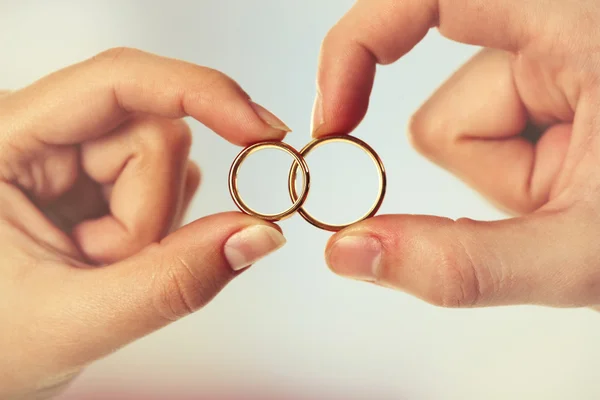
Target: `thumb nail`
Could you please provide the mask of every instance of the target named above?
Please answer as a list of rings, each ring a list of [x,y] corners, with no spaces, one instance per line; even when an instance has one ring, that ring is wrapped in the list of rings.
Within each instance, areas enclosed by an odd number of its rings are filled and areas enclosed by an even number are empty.
[[[255,225],[244,229],[232,235],[227,241],[224,247],[225,256],[230,266],[233,270],[238,271],[248,267],[263,258],[284,246],[286,240],[282,234],[274,228],[264,225]]]
[[[347,236],[335,241],[326,256],[328,264],[332,271],[342,276],[365,281],[373,281],[377,275],[381,262],[383,248],[380,241],[372,237],[364,236]]]

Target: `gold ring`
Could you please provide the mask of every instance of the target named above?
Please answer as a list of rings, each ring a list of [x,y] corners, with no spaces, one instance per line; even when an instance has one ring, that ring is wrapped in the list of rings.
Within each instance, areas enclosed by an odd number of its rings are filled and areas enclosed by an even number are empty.
[[[232,164],[229,174],[229,191],[237,207],[243,212],[249,215],[268,221],[279,221],[287,218],[301,208],[308,195],[310,184],[310,173],[306,162],[300,153],[288,144],[277,141],[269,141],[251,145],[240,152]],[[295,168],[295,176],[299,165],[304,175],[302,191],[300,196],[295,192],[292,206],[280,213],[276,214],[263,214],[256,211],[251,208],[244,202],[239,193],[237,179],[239,169],[244,160],[251,154],[265,148],[272,148],[281,150],[291,155],[294,159],[293,165]]]
[[[385,195],[387,185],[385,168],[382,161],[373,148],[363,141],[355,137],[346,135],[341,135],[337,136],[331,136],[315,139],[309,143],[299,152],[302,159],[313,150],[318,147],[327,143],[334,142],[344,142],[352,144],[360,148],[367,153],[374,162],[377,168],[379,177],[379,190],[377,199],[369,211],[360,218],[350,223],[342,225],[333,225],[322,222],[311,215],[301,206],[298,209],[299,214],[308,222],[314,226],[324,230],[335,232],[339,231],[351,225],[373,216],[377,213],[383,202]],[[298,201],[302,196],[298,196],[295,185],[296,178],[299,165],[303,169],[302,164],[295,161],[291,168],[288,180],[288,188],[292,201]]]

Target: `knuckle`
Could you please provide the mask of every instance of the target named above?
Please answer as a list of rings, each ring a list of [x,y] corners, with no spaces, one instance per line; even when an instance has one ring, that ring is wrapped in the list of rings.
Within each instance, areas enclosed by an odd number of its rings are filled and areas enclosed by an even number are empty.
[[[12,117],[10,112],[5,112],[0,119],[0,131],[2,134],[0,137],[0,151],[5,152],[3,151],[5,147],[10,146],[8,143],[9,142],[8,138],[12,136],[13,126],[15,125]],[[0,110],[9,110],[10,106],[9,101],[12,96],[10,96],[11,92],[10,91],[0,90]],[[0,176],[2,176],[2,169],[2,164],[0,164]]]
[[[153,154],[167,154],[174,153],[178,156],[188,151],[192,142],[192,136],[191,131],[188,125],[184,120],[180,119],[149,118],[144,120],[139,130],[138,141],[140,145],[144,150]]]
[[[173,120],[167,120],[165,131],[168,136],[169,144],[173,147],[179,149],[187,149],[191,146],[192,142],[192,133],[190,128],[188,124],[182,119],[177,119]]]
[[[420,153],[426,156],[432,156],[438,154],[442,149],[448,136],[447,134],[442,134],[442,127],[440,121],[434,118],[431,118],[429,113],[422,109],[415,113],[410,120],[408,130],[408,138],[412,146]]]
[[[185,111],[187,104],[194,104],[194,107],[200,107],[209,105],[220,104],[224,101],[229,101],[233,98],[242,97],[246,99],[250,99],[248,93],[233,79],[224,73],[208,67],[190,64],[186,64],[181,74],[185,75],[185,90],[182,90],[183,96],[181,100],[182,107]]]
[[[219,290],[219,286],[215,279],[208,277],[204,277],[200,278],[183,258],[176,256],[163,259],[159,267],[162,272],[156,275],[154,293],[156,293],[154,304],[155,311],[165,320],[169,322],[175,321],[191,314],[206,305]]]
[[[200,185],[202,178],[202,174],[200,169],[194,162],[189,162],[188,166],[187,175],[187,182],[188,190],[195,192]]]
[[[125,58],[141,53],[141,51],[133,48],[127,47],[115,47],[103,51],[94,56],[92,60],[100,62],[114,62],[119,60]]]
[[[323,39],[321,43],[321,54],[329,54],[335,52],[336,49],[339,48],[340,42],[344,41],[345,39],[340,38],[342,29],[341,29],[339,24],[328,31]]]
[[[597,267],[597,260],[592,263],[586,264],[596,266],[592,271],[584,273],[579,276],[572,279],[570,283],[566,284],[562,283],[563,286],[567,286],[563,289],[566,293],[565,298],[568,298],[572,306],[584,307],[593,304],[597,304],[600,300],[600,273]],[[562,286],[560,282],[557,286],[558,287]],[[598,309],[600,312],[600,305]]]
[[[428,297],[431,303],[437,306],[448,308],[456,308],[471,307],[477,304],[481,299],[480,285],[473,262],[464,249],[462,245],[456,242],[443,246],[437,250],[434,258],[436,265],[432,281],[431,290]]]
[[[214,69],[202,66],[193,66],[191,72],[193,79],[189,79],[192,86],[189,96],[193,102],[201,103],[210,103],[214,101],[216,97],[221,96],[226,93],[237,93],[249,98],[249,97],[239,85],[236,81],[224,73]],[[201,76],[201,79],[196,78]]]
[[[202,85],[205,90],[208,89],[225,85],[228,85],[232,83],[232,79],[222,72],[211,68],[205,67],[197,67],[202,69],[204,76],[203,84]]]
[[[334,45],[334,44],[338,39],[339,22],[338,23],[330,29],[325,35],[321,43],[321,46],[322,50],[327,51],[329,47]]]

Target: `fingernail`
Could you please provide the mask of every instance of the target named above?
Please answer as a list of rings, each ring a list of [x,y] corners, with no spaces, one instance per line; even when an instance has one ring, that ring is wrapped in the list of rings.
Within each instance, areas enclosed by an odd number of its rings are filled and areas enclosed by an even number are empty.
[[[269,111],[260,105],[251,101],[250,104],[253,109],[258,116],[267,124],[273,128],[279,130],[286,132],[291,132],[291,129],[283,122],[277,117]]]
[[[343,276],[359,280],[370,281],[374,281],[381,263],[382,253],[382,246],[379,240],[372,237],[364,236],[346,236],[334,242],[326,257],[330,268],[336,273]]]
[[[233,270],[238,271],[246,268],[282,247],[286,242],[284,236],[277,230],[271,227],[263,225],[255,225],[238,232],[231,236],[227,241],[224,247],[225,256]]]
[[[314,138],[321,127],[324,123],[323,112],[322,95],[320,91],[321,90],[317,90],[317,94],[314,102],[312,114],[312,119],[311,134]]]

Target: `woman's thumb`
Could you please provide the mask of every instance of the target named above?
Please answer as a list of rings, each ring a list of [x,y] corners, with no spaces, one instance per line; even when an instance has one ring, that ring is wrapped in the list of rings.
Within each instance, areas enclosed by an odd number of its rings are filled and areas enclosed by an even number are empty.
[[[92,361],[130,342],[154,331],[201,308],[211,300],[242,270],[286,244],[285,239],[275,226],[238,213],[229,213],[204,218],[182,228],[158,244],[152,245],[140,253],[124,261],[99,269],[79,271],[73,286],[71,295],[65,297],[63,307],[78,318],[70,320],[62,330],[78,346],[70,346],[71,365]],[[86,338],[80,341],[76,338]]]

